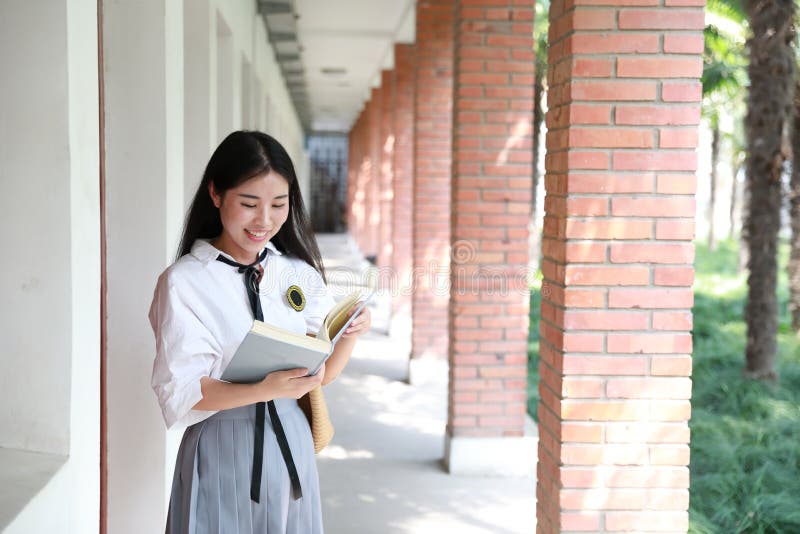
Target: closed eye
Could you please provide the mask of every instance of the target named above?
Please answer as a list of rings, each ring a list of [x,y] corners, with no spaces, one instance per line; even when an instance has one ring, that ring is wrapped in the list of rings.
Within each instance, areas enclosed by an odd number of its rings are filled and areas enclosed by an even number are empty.
[[[251,204],[241,203],[242,206],[249,208],[255,208],[256,206],[255,204]]]
[[[272,207],[277,209],[282,208],[286,206],[285,202],[284,204],[277,205],[273,205]]]

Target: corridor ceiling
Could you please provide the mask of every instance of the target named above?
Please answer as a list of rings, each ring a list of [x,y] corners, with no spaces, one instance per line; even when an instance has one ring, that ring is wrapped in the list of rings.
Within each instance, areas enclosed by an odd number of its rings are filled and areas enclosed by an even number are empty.
[[[260,11],[265,19],[276,54],[301,119],[307,132],[347,132],[358,115],[372,88],[379,85],[381,70],[394,68],[394,43],[413,43],[415,35],[415,0],[259,0]]]

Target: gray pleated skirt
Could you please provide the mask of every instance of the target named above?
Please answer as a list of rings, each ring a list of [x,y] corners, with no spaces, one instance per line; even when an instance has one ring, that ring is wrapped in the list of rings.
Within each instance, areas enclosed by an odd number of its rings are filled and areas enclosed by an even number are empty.
[[[294,399],[276,399],[275,404],[288,440],[301,483],[303,497],[293,500],[286,466],[280,452],[268,413],[265,418],[264,456],[260,503],[253,502],[249,496],[253,456],[255,405],[247,406],[219,412],[208,419],[186,428],[177,457],[172,487],[166,530],[167,534],[323,534],[318,476],[310,428],[304,415]]]

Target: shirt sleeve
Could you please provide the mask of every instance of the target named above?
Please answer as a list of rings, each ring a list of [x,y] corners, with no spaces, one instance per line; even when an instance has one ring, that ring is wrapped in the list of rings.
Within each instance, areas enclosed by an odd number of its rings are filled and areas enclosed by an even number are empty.
[[[149,313],[149,319],[155,335],[156,349],[151,384],[159,402],[167,428],[190,425],[206,419],[217,412],[193,410],[193,406],[202,399],[200,379],[205,376],[210,376],[216,362],[222,358],[222,350],[209,331],[192,310],[186,299],[169,281],[166,273],[159,279]]]
[[[306,324],[306,333],[316,335],[318,334],[324,319],[335,304],[334,300],[329,289],[318,271],[312,267],[304,263],[305,267],[303,275],[303,282],[305,286],[304,292],[306,296],[306,305],[303,311]]]

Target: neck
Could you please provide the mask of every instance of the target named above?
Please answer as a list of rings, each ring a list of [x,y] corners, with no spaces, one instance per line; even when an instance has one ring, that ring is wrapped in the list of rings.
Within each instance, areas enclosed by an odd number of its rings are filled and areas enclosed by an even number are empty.
[[[211,241],[211,245],[223,252],[231,256],[236,262],[247,265],[255,262],[258,258],[258,254],[253,255],[226,238],[224,232],[221,236]]]

